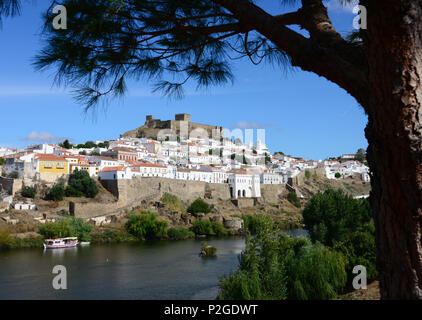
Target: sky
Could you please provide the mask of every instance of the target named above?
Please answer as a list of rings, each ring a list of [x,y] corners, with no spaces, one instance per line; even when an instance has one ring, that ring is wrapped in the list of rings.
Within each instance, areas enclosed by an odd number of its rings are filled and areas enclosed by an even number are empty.
[[[281,151],[287,154],[313,159],[322,159],[356,151],[368,147],[364,134],[367,118],[359,104],[340,87],[317,75],[297,69],[286,70],[266,64],[256,66],[245,59],[232,64],[235,77],[234,83],[196,91],[194,85],[186,87],[186,96],[181,100],[170,99],[152,91],[152,84],[144,81],[128,83],[129,92],[123,99],[110,101],[106,106],[100,106],[93,112],[84,113],[84,107],[76,102],[70,88],[53,86],[54,69],[43,72],[36,71],[32,65],[33,58],[42,47],[40,36],[42,24],[41,15],[48,7],[48,0],[24,2],[22,16],[4,19],[0,35],[0,147],[21,147],[29,144],[43,142],[49,143],[69,137],[73,143],[117,138],[120,134],[143,125],[147,114],[163,120],[174,119],[175,113],[189,113],[193,122],[222,126],[226,128],[249,128],[256,129],[265,129],[265,141],[271,152]],[[343,34],[352,30],[353,13],[351,7],[341,7],[333,0],[326,1],[330,16],[336,29]],[[273,15],[295,8],[280,6],[280,0],[261,0],[256,2]]]

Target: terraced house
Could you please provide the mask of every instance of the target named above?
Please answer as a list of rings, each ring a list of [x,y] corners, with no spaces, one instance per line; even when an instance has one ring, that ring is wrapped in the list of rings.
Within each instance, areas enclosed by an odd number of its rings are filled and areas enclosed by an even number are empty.
[[[54,182],[58,179],[65,176],[69,174],[69,162],[63,157],[56,156],[51,154],[40,154],[35,156],[34,161],[35,169],[36,167],[37,178],[49,182]]]

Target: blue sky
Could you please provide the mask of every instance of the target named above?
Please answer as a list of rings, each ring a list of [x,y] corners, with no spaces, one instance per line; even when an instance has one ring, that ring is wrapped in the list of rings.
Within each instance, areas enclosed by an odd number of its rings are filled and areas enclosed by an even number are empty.
[[[247,59],[233,65],[235,80],[233,85],[229,84],[223,87],[212,87],[198,92],[187,86],[185,99],[174,101],[151,92],[151,84],[144,82],[129,82],[129,93],[124,99],[111,101],[107,107],[99,107],[95,113],[84,113],[83,107],[75,102],[69,88],[52,87],[54,71],[36,72],[30,63],[41,46],[39,35],[42,23],[41,14],[48,6],[48,0],[39,0],[24,4],[23,13],[20,17],[5,20],[0,34],[1,49],[0,54],[0,146],[23,146],[38,141],[30,141],[42,132],[42,141],[52,137],[72,138],[77,144],[84,141],[116,138],[122,133],[142,125],[147,114],[153,114],[156,118],[173,119],[175,113],[190,113],[193,121],[232,128],[238,126],[263,127],[266,131],[266,142],[271,152],[280,151],[297,156],[318,159],[354,152],[359,148],[368,146],[364,134],[367,118],[358,103],[338,86],[314,74],[296,69],[286,74],[282,69],[268,65],[253,66]],[[336,28],[343,33],[351,31],[353,17],[350,8],[339,8],[332,0],[328,2],[330,15]],[[257,1],[272,14],[292,8],[281,7],[276,0]]]

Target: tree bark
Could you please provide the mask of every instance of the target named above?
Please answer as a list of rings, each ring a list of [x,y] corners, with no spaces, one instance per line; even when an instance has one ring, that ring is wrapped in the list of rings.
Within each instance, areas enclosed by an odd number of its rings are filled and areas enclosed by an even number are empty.
[[[368,104],[364,105],[368,118],[368,124],[365,132],[369,144],[367,156],[371,172],[371,180],[372,190],[370,200],[374,213],[378,266],[380,274],[381,299],[422,299],[422,133],[422,89],[420,81],[422,73],[422,0],[389,0],[381,1],[369,0],[360,2],[368,9],[368,26],[364,39],[369,71],[369,87],[371,91]]]

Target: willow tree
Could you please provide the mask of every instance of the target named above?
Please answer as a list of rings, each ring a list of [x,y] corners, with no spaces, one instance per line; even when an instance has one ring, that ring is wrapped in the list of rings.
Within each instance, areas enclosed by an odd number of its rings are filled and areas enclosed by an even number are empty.
[[[420,123],[422,94],[420,80],[422,69],[422,0],[363,0],[359,3],[366,7],[368,16],[367,29],[347,40],[333,27],[322,0],[284,0],[299,9],[273,16],[251,0],[66,0],[53,2],[63,4],[67,9],[67,30],[55,30],[46,22],[44,50],[36,57],[36,66],[41,69],[52,66],[57,72],[57,81],[78,87],[77,97],[90,108],[104,96],[125,94],[127,78],[145,79],[155,84],[155,89],[167,94],[182,96],[185,82],[194,81],[199,87],[224,83],[232,79],[230,65],[232,59],[247,57],[254,65],[264,61],[287,63],[326,78],[346,90],[363,108],[368,116],[368,124],[365,132],[368,143],[367,158],[371,171],[372,192],[370,197],[375,219],[381,294],[382,298],[422,298],[422,151],[422,128]],[[5,5],[18,0],[0,0],[0,14]],[[51,11],[46,14],[46,21],[51,22],[55,15]],[[299,26],[302,31],[296,32],[292,25]]]

